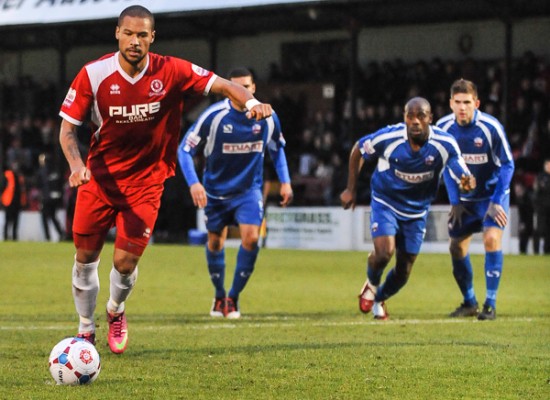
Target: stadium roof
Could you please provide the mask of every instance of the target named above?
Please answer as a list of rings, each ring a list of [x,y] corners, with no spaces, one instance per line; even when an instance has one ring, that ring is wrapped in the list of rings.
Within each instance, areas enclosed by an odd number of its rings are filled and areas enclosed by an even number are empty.
[[[507,22],[512,22],[526,18],[550,16],[550,1],[545,0],[361,0],[205,0],[198,2],[171,0],[136,0],[135,2],[149,7],[155,13],[158,37],[164,39],[211,39],[250,35],[269,32],[305,32],[350,29],[364,27],[378,27],[411,24],[422,24],[460,21],[500,19]],[[97,1],[89,2],[69,2],[37,0],[21,0],[0,2],[0,50],[19,50],[23,48],[34,48],[78,45],[108,44],[114,41],[114,21],[121,9],[120,2]],[[61,12],[54,15],[52,10],[42,12],[42,17],[17,24],[7,22],[8,16],[13,20],[15,13],[7,14],[7,5],[39,5],[43,4],[58,5],[60,11],[63,4],[88,4],[87,20],[76,17],[74,13]],[[109,5],[118,4],[116,11]],[[200,3],[201,7],[194,6],[189,3]],[[110,9],[107,13],[99,9]],[[90,10],[95,6],[98,11]]]

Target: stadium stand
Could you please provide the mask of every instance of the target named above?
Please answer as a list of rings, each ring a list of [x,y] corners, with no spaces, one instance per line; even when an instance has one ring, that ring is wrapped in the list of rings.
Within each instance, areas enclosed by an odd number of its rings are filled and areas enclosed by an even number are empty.
[[[385,61],[370,61],[351,70],[347,60],[330,56],[318,61],[289,63],[292,55],[304,53],[304,48],[288,46],[281,60],[272,60],[269,74],[258,85],[263,98],[271,102],[280,115],[288,144],[287,155],[296,193],[295,205],[339,205],[338,196],[346,180],[345,164],[350,147],[358,137],[382,125],[401,121],[403,100],[416,94],[428,98],[432,104],[435,120],[448,112],[448,87],[457,76],[471,79],[478,84],[483,110],[505,122],[517,166],[516,181],[530,191],[536,174],[540,171],[544,155],[550,154],[550,56],[527,51],[519,57],[487,60],[468,57],[461,59],[442,59],[437,57],[409,62],[397,58]],[[67,89],[53,75],[50,80],[23,75],[15,79],[0,79],[0,155],[3,166],[13,157],[19,160],[26,176],[28,195],[28,210],[40,210],[40,196],[37,173],[39,154],[49,154],[58,173],[65,176],[67,172],[58,143],[59,120],[57,116],[59,100]],[[371,15],[374,1],[360,8],[359,2],[350,2],[345,14],[335,10],[339,2],[327,0],[323,15],[332,10],[332,19],[313,19],[310,9],[302,6],[276,8],[270,7],[263,10],[232,10],[204,15],[203,22],[217,17],[225,27],[238,12],[256,22],[247,24],[239,18],[231,35],[252,34],[263,29],[258,20],[264,21],[264,29],[281,31],[295,29],[300,32],[341,28],[343,15],[349,15],[350,10],[374,26],[389,22],[388,12],[397,2],[387,1],[388,8],[380,8],[376,22]],[[166,200],[159,216],[156,239],[160,241],[185,241],[187,230],[194,228],[194,212],[180,175],[167,182]],[[31,48],[39,45],[38,41],[80,29],[89,25],[70,24],[50,28],[52,33],[27,43],[27,36],[17,36],[18,28],[3,31],[1,42],[3,49],[13,49],[14,43]],[[534,2],[520,12],[549,15],[547,2]],[[108,21],[110,36],[88,32],[83,36],[84,43],[99,38],[108,43],[112,42],[112,21]],[[359,203],[368,204],[368,169],[364,170],[363,185],[359,191]],[[320,88],[335,91],[330,101],[320,102],[314,92]],[[67,231],[70,238],[70,215],[72,191],[66,188],[64,203],[68,213]],[[296,14],[310,12],[308,22],[296,28]],[[168,216],[174,209],[167,204],[186,204],[185,209],[174,218]],[[159,16],[171,27],[181,20],[176,16]],[[196,16],[186,16],[184,20],[199,29],[203,29]],[[89,127],[83,127],[81,135],[84,152],[88,139]],[[418,23],[429,23],[438,19],[429,12]],[[516,1],[507,1],[504,10],[515,11]],[[281,10],[287,12],[287,19],[275,29],[274,21],[283,21]],[[169,29],[171,35],[186,35],[180,29]],[[465,19],[473,17],[456,11],[454,17]],[[446,204],[446,196],[443,189],[437,201]],[[483,14],[475,2],[471,2],[479,16]],[[392,21],[398,24],[410,23],[410,19]],[[332,48],[338,53],[340,44],[336,40]],[[264,12],[274,20],[270,25],[265,19]],[[350,73],[354,81],[353,90],[349,89]],[[26,30],[30,34],[38,28],[32,27]],[[103,21],[95,29],[105,28]],[[408,18],[415,18],[412,10]]]

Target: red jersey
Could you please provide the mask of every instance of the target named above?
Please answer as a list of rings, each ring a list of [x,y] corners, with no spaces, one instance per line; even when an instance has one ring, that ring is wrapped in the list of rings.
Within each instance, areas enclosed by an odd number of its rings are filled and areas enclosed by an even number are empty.
[[[84,66],[74,80],[65,98],[59,116],[76,125],[81,125],[91,110],[91,119],[98,129],[92,135],[87,162],[87,166],[93,176],[100,184],[112,186],[115,182],[127,185],[161,184],[167,178],[174,175],[178,142],[180,135],[184,93],[207,95],[217,75],[182,59],[149,53],[146,67],[137,77],[131,77],[124,72],[118,61],[118,52],[103,57]]]

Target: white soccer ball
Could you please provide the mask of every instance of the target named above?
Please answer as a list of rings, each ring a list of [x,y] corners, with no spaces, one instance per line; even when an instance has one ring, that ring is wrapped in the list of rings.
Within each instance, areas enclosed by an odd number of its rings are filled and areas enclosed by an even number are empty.
[[[55,345],[50,354],[49,359],[49,366],[50,372],[53,378],[58,385],[73,385],[88,384],[96,380],[101,370],[100,359],[99,355],[94,345],[82,338],[65,338]]]

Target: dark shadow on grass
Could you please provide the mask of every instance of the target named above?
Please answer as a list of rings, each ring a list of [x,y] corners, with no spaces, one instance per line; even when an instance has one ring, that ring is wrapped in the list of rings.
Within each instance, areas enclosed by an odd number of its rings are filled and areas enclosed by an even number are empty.
[[[370,354],[376,349],[375,354],[384,354],[384,349],[397,348],[411,348],[456,347],[464,348],[465,352],[469,348],[485,348],[489,347],[493,350],[500,350],[508,348],[508,345],[492,344],[485,342],[445,341],[397,342],[357,340],[357,342],[297,343],[265,344],[242,345],[238,346],[229,345],[208,347],[204,346],[178,349],[170,347],[164,349],[154,348],[149,349],[143,348],[138,350],[136,342],[133,348],[124,354],[124,358],[139,358],[144,357],[163,360],[186,358],[190,355],[207,357],[216,356],[228,356],[232,354],[240,354],[250,356],[257,356],[263,354],[269,354],[285,352],[296,352],[326,350],[331,352],[346,349],[356,349],[358,355],[364,352]],[[109,356],[118,357],[117,355],[109,354]]]
[[[232,323],[236,324],[243,323],[267,323],[291,321],[318,321],[339,320],[353,318],[354,313],[330,312],[317,312],[313,313],[282,313],[260,314],[243,314],[242,318],[235,320],[229,320],[221,318],[212,318],[207,313],[193,314],[134,314],[128,313],[128,321],[143,322],[147,321],[154,322],[163,322],[169,324],[200,324],[223,323]]]

